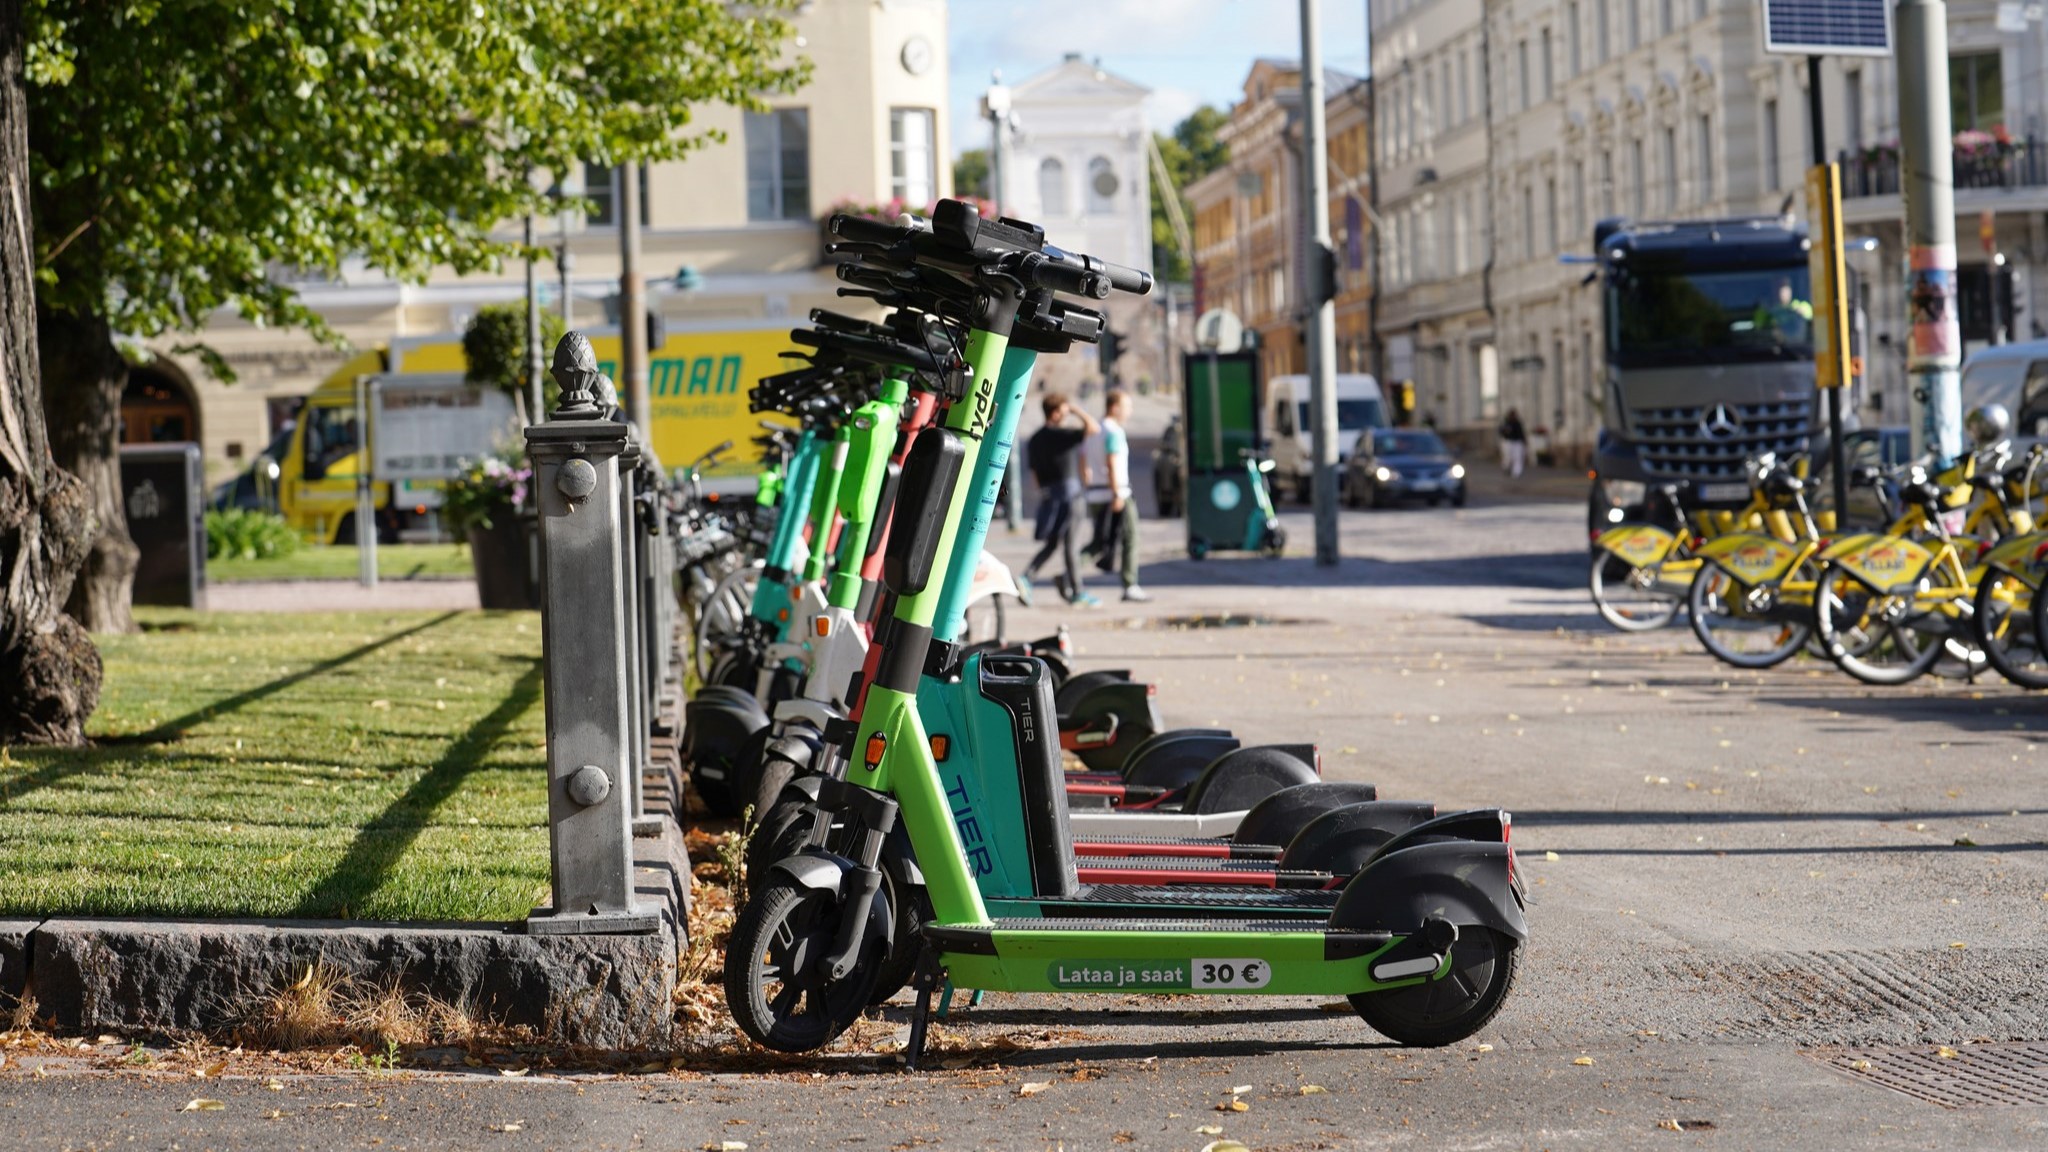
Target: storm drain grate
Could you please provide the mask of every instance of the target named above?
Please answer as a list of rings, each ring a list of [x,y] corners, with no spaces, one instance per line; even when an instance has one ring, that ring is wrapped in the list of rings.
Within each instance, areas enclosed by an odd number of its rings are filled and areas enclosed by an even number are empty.
[[[1847,1051],[1822,1056],[1830,1065],[1904,1094],[1950,1108],[1986,1106],[2048,1104],[2048,1044],[2040,1043],[1974,1045],[1960,1048],[1941,1047]]]

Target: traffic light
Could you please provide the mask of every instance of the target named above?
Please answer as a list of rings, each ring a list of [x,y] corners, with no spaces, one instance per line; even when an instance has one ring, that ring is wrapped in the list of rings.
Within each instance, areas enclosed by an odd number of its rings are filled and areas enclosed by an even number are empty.
[[[1393,422],[1397,425],[1405,426],[1412,423],[1415,409],[1415,388],[1413,383],[1408,381],[1399,381],[1392,384],[1392,397],[1394,409]]]
[[[1100,333],[1097,345],[1100,371],[1106,380],[1115,380],[1115,366],[1124,351],[1122,335],[1105,326]]]

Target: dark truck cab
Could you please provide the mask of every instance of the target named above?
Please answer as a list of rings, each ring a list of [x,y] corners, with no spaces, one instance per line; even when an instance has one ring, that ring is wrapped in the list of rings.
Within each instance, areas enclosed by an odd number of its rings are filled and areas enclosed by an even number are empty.
[[[1593,235],[1603,313],[1604,367],[1598,386],[1602,409],[1589,501],[1589,530],[1593,535],[1621,521],[1644,518],[1657,485],[1679,484],[1690,506],[1733,507],[1748,499],[1744,461],[1765,451],[1783,455],[1808,450],[1818,417],[1807,233],[1783,217],[1667,222],[1600,221]]]

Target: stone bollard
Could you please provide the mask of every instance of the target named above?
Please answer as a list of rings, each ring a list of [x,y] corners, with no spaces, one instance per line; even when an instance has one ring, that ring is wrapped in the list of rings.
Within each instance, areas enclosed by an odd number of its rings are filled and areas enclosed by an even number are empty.
[[[638,782],[633,747],[628,600],[634,598],[619,515],[622,485],[619,457],[628,449],[630,426],[616,421],[595,397],[613,395],[584,336],[571,332],[555,348],[551,372],[562,388],[561,404],[548,421],[527,427],[525,434],[534,465],[544,578],[543,630],[551,869],[554,906],[534,909],[526,924],[533,934],[654,932],[661,917],[635,900],[630,816]]]

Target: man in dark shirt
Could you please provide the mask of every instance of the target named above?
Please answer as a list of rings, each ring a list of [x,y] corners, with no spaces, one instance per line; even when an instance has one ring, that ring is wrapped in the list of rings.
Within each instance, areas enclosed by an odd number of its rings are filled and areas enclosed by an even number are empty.
[[[1085,440],[1099,429],[1096,420],[1059,393],[1049,393],[1042,400],[1046,424],[1030,438],[1026,450],[1027,461],[1041,492],[1034,537],[1043,544],[1024,571],[1027,580],[1036,580],[1039,570],[1057,550],[1063,553],[1064,573],[1056,582],[1061,594],[1071,602],[1091,606],[1098,602],[1082,589],[1073,535],[1078,506],[1085,488],[1081,450]],[[1071,426],[1069,421],[1077,416],[1080,427]]]

